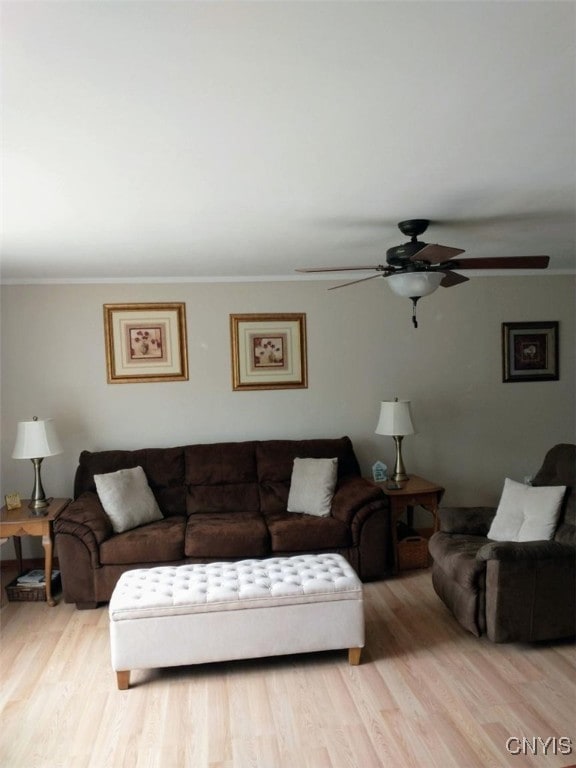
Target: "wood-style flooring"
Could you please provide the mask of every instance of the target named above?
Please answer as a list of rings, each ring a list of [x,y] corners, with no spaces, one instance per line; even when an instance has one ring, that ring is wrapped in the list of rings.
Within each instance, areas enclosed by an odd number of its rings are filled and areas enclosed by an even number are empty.
[[[62,602],[50,609],[45,603],[7,602],[3,592],[0,616],[0,767],[5,768],[381,768],[523,768],[533,766],[564,768],[576,764],[576,651],[571,642],[532,645],[496,645],[462,631],[434,593],[428,569],[403,572],[395,579],[365,585],[367,643],[360,666],[349,666],[346,651],[271,658],[170,669],[133,671],[129,691],[118,691],[109,660],[107,607],[81,612]]]

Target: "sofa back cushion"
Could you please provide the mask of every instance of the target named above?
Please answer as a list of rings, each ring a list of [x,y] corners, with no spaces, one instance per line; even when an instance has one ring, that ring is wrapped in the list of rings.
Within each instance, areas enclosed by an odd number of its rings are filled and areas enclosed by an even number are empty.
[[[286,511],[294,462],[294,458],[338,458],[338,479],[349,476],[360,476],[360,468],[349,437],[335,439],[282,440],[259,441],[256,445],[256,457],[260,496],[260,508],[263,513]]]
[[[254,441],[190,445],[185,447],[185,483],[187,487],[186,504],[186,514],[211,512],[251,512],[259,510],[260,505]]]
[[[532,486],[556,486],[563,485],[567,486],[560,515],[560,520],[554,538],[565,543],[576,543],[576,509],[575,492],[576,470],[576,444],[558,444],[549,450],[540,469],[532,481]]]
[[[96,492],[93,474],[104,474],[141,465],[164,516],[191,514],[202,512],[265,512],[286,511],[294,458],[338,458],[338,478],[360,475],[360,468],[349,437],[336,439],[273,440],[198,444],[171,448],[157,448],[134,450],[82,451],[76,474],[74,493],[75,499],[84,492]]]
[[[180,448],[143,449],[134,451],[116,450],[93,452],[85,451],[81,453],[75,478],[74,493],[75,498],[86,492],[96,492],[94,474],[105,474],[123,469],[130,469],[138,466],[142,467],[159,506],[164,516],[183,514],[185,507],[184,463],[184,449]]]

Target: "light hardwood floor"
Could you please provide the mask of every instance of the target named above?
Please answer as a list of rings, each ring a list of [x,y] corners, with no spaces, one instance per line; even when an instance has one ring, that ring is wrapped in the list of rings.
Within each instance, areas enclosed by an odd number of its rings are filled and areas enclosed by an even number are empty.
[[[61,602],[53,609],[42,603],[8,603],[2,595],[0,650],[1,667],[0,764],[3,768],[369,768],[473,768],[541,766],[563,768],[576,764],[576,653],[572,643],[494,645],[461,630],[432,591],[429,570],[403,572],[396,579],[365,585],[367,641],[360,666],[349,666],[345,651],[156,670],[133,671],[131,690],[118,692],[109,659],[107,608],[81,612]],[[507,752],[506,741],[525,737],[538,746],[538,755]],[[550,740],[546,756],[538,739],[568,737],[571,741],[573,754],[560,754],[562,742]]]

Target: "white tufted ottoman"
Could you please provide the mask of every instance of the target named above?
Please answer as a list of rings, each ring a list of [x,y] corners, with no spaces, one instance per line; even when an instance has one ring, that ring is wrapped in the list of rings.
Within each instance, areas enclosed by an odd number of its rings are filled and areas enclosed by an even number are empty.
[[[341,555],[323,554],[276,558],[131,570],[120,576],[109,605],[111,657],[119,689],[129,688],[130,670],[137,668],[153,668],[345,648],[349,648],[349,664],[359,664],[361,649],[364,645],[364,623],[362,584],[353,569]]]

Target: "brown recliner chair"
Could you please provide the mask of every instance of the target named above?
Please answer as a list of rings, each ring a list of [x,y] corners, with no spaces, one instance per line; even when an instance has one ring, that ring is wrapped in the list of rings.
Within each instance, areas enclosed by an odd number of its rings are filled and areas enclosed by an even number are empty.
[[[429,547],[433,560],[432,571],[433,585],[437,593],[463,627],[478,636],[485,634],[493,642],[534,641],[568,638],[576,635],[576,508],[574,491],[576,468],[576,445],[558,444],[548,452],[541,468],[532,481],[533,486],[567,486],[557,527],[552,540],[516,542],[490,540],[486,537],[497,509],[486,507],[441,509],[440,530],[431,537]]]

